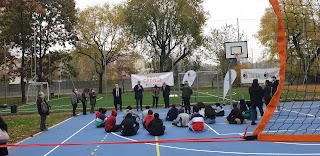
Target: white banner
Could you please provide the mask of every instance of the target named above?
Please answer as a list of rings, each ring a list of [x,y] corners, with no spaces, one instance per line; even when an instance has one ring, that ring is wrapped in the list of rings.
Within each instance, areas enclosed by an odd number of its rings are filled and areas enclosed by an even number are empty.
[[[271,77],[274,76],[276,76],[278,80],[279,78],[279,74],[280,68],[269,68],[265,69],[241,69],[241,83],[243,84],[250,83],[248,84],[253,83],[253,79],[258,79],[259,84],[260,83],[264,83],[266,80],[270,80],[271,82]]]
[[[191,87],[194,82],[195,78],[196,78],[197,74],[195,71],[191,70],[190,70],[186,72],[183,78],[182,83],[183,85],[185,81],[187,81],[190,87]]]
[[[165,73],[161,73],[143,74],[131,74],[131,78],[132,88],[136,85],[139,80],[141,84],[144,88],[150,88],[155,86],[153,85],[162,86],[164,81],[168,86],[173,86],[174,84],[173,72],[167,72]]]
[[[223,90],[224,94],[223,93],[223,98],[225,98],[225,97],[228,92],[230,88],[229,81],[229,71],[228,71],[225,76],[224,81],[224,86]],[[231,69],[231,83],[232,85],[235,80],[237,76],[237,74],[235,70]]]

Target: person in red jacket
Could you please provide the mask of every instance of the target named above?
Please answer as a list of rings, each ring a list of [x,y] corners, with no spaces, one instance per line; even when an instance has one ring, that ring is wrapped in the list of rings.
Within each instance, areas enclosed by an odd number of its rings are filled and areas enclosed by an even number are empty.
[[[115,109],[113,109],[111,114],[112,115],[108,117],[108,119],[105,124],[105,131],[108,132],[115,132],[119,130],[120,126],[116,124],[116,120],[117,112]]]
[[[153,112],[154,111],[150,110],[149,109],[148,114],[145,118],[143,125],[146,130],[146,127],[148,127],[149,123],[154,119]]]

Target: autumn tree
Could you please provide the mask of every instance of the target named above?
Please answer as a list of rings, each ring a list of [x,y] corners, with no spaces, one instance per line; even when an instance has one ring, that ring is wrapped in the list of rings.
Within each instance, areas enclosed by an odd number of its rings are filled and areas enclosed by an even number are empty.
[[[21,81],[21,91],[22,97],[21,99],[22,103],[26,103],[25,86],[26,70],[25,71],[26,64],[25,60],[27,53],[31,52],[32,43],[33,29],[33,12],[40,12],[40,7],[35,0],[8,0],[7,4],[4,8],[0,9],[0,39],[5,40],[15,48],[17,52],[21,53],[21,64],[19,68],[18,66],[19,74]]]
[[[245,39],[244,38],[244,33],[240,33],[238,38],[238,30],[231,25],[226,24],[220,28],[212,28],[206,38],[205,46],[209,54],[214,55],[213,60],[218,66],[219,71],[223,76],[226,72],[227,73],[229,62],[230,61],[225,58],[225,50],[224,46],[225,42],[234,42]]]
[[[90,7],[84,10],[79,13],[79,21],[77,26],[78,34],[77,52],[87,57],[94,65],[95,71],[99,76],[99,93],[102,93],[102,87],[103,77],[105,73],[105,68],[107,64],[112,62],[116,60],[123,52],[127,50],[127,46],[130,39],[130,35],[128,35],[126,30],[124,24],[123,8],[119,5],[112,7],[107,3],[101,6],[96,6]]]
[[[58,46],[64,47],[67,45],[75,45],[75,38],[74,27],[76,24],[76,13],[75,4],[74,0],[48,0],[44,1],[36,1],[40,6],[42,10],[39,13],[35,12],[33,14],[35,37],[36,47],[37,64],[40,64],[37,68],[37,80],[41,82],[50,78],[51,73],[45,71],[51,71],[48,66],[49,62],[54,61],[60,61],[58,60],[51,60],[50,55],[51,56],[53,52],[59,52],[57,51],[49,50],[53,48],[53,47]],[[43,62],[46,56],[48,62]],[[60,56],[58,55],[52,55],[55,56]]]
[[[318,61],[318,57],[320,53],[320,48],[318,48],[319,42],[319,33],[317,33],[319,26],[319,10],[316,9],[319,7],[314,7],[313,1],[306,2],[297,0],[285,0],[281,5],[283,16],[284,25],[286,30],[287,48],[287,54],[286,77],[290,83],[291,83],[300,78],[301,74],[305,75],[304,82],[306,82],[309,73],[312,73],[313,68],[317,66]],[[277,18],[271,6],[265,10],[265,13],[261,20],[260,28],[256,36],[260,41],[267,49],[264,53],[271,60],[278,59],[277,46]]]
[[[171,69],[171,63],[170,56],[174,56],[174,65],[189,55],[202,44],[203,37],[202,32],[206,19],[205,14],[206,14],[202,5],[204,0],[143,0],[145,1],[137,0],[128,0],[125,11],[125,19],[135,37],[135,39],[139,41],[143,40],[151,49],[148,54],[155,58],[159,58],[159,72],[168,71]],[[167,68],[164,67],[169,64]]]

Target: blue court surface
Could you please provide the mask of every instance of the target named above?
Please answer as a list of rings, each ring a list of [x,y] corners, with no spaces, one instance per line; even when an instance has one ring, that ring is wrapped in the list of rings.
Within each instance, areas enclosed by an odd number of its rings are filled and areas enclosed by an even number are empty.
[[[78,146],[57,146],[35,147],[17,147],[9,149],[9,156],[70,156],[102,156],[115,155],[120,156],[124,155],[141,156],[171,156],[175,155],[192,156],[204,156],[235,155],[320,155],[320,143],[287,143],[273,142],[243,141],[241,142],[189,142],[167,143],[154,143],[132,144],[116,144],[100,145],[94,144]],[[166,129],[164,136],[155,137],[150,135],[141,125],[137,135],[128,137],[121,136],[120,132],[110,133],[106,133],[103,128],[96,128],[94,120],[95,114],[89,114],[85,116],[81,115],[69,119],[49,129],[49,131],[40,133],[31,138],[27,139],[19,144],[30,144],[53,143],[63,144],[68,143],[103,142],[132,142],[144,140],[165,140],[170,139],[201,138],[240,137],[244,132],[246,127],[250,121],[246,124],[238,125],[230,125],[224,122],[225,117],[217,117],[215,124],[207,125],[205,131],[200,133],[191,132],[188,128],[173,127],[169,121],[164,122]],[[169,109],[155,109],[154,112],[160,113],[160,117],[164,118]],[[123,113],[118,111],[117,123],[119,124],[123,118]],[[247,136],[251,134],[255,127],[250,125]],[[230,113],[230,107],[225,105],[226,115]],[[109,109],[106,115],[110,115],[111,111]],[[141,115],[141,111],[137,112]],[[303,115],[298,113],[296,114]]]

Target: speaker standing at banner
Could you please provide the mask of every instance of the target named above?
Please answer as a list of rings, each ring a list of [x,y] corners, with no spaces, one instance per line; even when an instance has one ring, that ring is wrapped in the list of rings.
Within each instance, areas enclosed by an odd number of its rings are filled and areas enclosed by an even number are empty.
[[[162,89],[164,102],[165,104],[165,108],[169,108],[169,100],[170,90],[170,86],[168,85],[164,82],[163,81],[163,86],[161,87]]]
[[[136,107],[137,111],[139,110],[138,103],[139,100],[140,102],[140,109],[142,112],[142,103],[143,95],[142,91],[143,93],[143,88],[141,84],[140,86],[140,81],[138,81],[137,86],[136,84],[134,88],[136,103]]]
[[[120,111],[122,111],[122,91],[118,84],[116,82],[115,87],[113,90],[113,92],[114,102],[115,110],[118,111],[117,106],[119,103],[120,107]]]

